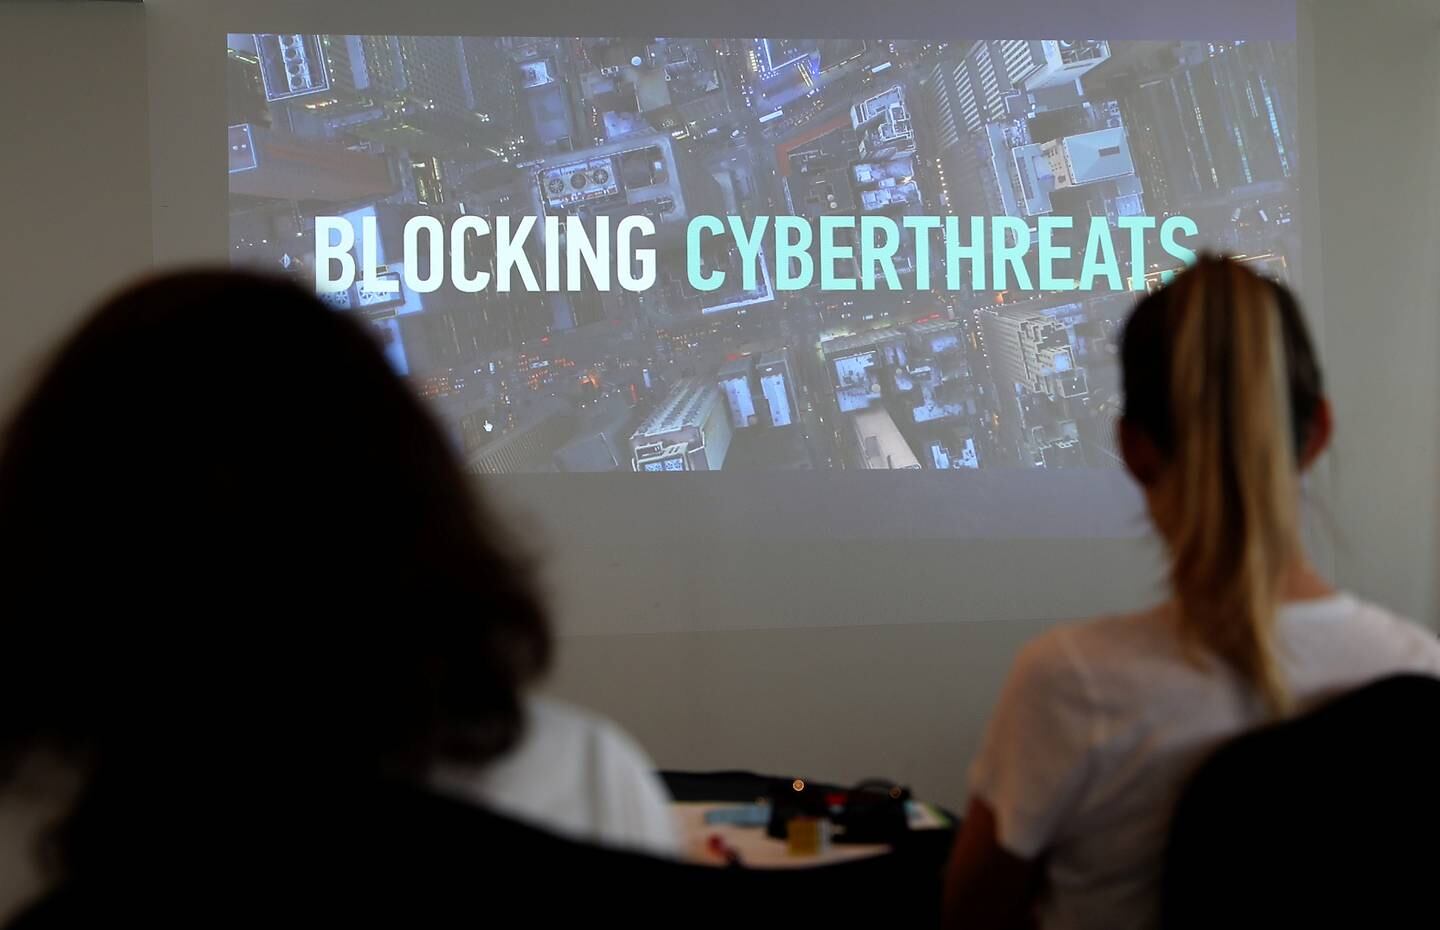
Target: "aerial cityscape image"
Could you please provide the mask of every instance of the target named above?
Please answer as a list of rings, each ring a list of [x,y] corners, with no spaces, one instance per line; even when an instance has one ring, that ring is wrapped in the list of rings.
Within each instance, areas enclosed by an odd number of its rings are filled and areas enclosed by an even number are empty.
[[[1072,217],[1077,252],[1093,219],[1191,217],[1199,231],[1195,246],[1236,255],[1266,275],[1295,278],[1299,259],[1295,43],[1263,41],[748,39],[230,34],[226,47],[230,246],[233,262],[315,283],[317,216],[367,220],[378,233],[379,278],[399,282],[402,230],[414,216],[463,217],[649,218],[655,226],[656,284],[642,291],[596,288],[465,292],[449,284],[427,293],[355,285],[322,298],[371,325],[393,365],[429,404],[471,473],[1062,469],[1113,468],[1120,397],[1116,359],[1121,326],[1138,293],[1156,287],[1181,264],[1157,248],[1132,265],[1133,240],[1116,235],[1123,289],[781,289],[771,255],[746,282],[733,244],[716,236],[697,259],[726,277],[718,289],[696,290],[686,273],[686,224],[695,216],[1014,217],[1033,230],[1044,217]],[[902,244],[895,260],[900,277],[944,280],[945,250]]]

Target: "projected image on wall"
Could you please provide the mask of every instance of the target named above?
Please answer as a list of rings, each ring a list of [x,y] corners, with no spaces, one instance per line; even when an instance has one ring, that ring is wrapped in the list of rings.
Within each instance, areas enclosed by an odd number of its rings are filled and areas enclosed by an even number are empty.
[[[1237,254],[1268,275],[1288,276],[1298,255],[1294,43],[1022,40],[925,41],[233,34],[227,38],[230,230],[233,261],[316,282],[316,217],[338,217],[376,231],[374,276],[323,295],[336,309],[369,320],[392,363],[434,410],[473,473],[1066,469],[1116,466],[1117,336],[1137,291],[1155,287],[1183,263],[1122,233],[1111,244],[1125,279],[1119,288],[920,288],[913,281],[945,278],[944,229],[924,249],[905,237],[891,256],[900,289],[783,288],[769,245],[748,277],[733,241],[718,235],[687,256],[687,223],[696,216],[741,217],[1011,217],[1034,231],[1049,217],[1073,218],[1059,239],[1079,257],[1094,218],[1123,230],[1126,218],[1187,216],[1199,230],[1190,246]],[[452,222],[461,217],[649,218],[657,257],[654,285],[638,291],[594,287],[464,291],[450,283],[423,294],[405,284],[404,228],[421,213]],[[686,258],[725,284],[697,289]],[[475,266],[496,260],[476,245]]]

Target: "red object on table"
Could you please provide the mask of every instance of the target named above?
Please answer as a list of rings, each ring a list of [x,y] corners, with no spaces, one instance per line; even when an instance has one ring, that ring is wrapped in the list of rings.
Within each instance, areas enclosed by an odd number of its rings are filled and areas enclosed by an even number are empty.
[[[724,859],[727,865],[733,865],[737,866],[741,864],[740,856],[737,850],[727,844],[719,834],[712,834],[707,840],[707,847],[711,852]]]

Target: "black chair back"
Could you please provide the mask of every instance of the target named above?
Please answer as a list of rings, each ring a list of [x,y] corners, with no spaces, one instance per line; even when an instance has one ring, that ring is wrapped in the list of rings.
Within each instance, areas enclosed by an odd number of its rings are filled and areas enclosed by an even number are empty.
[[[930,926],[938,924],[938,874],[917,886],[933,891],[916,895],[917,871],[934,864],[900,853],[820,868],[764,870],[693,865],[574,842],[469,805],[406,789],[386,790],[337,804],[334,797],[300,798],[268,827],[214,830],[200,810],[193,825],[150,834],[103,837],[98,850],[105,866],[64,884],[9,925],[9,930],[75,930],[88,927],[143,926],[149,930],[281,926],[373,926],[401,928],[512,926],[518,927],[739,928],[819,926]]]
[[[1302,716],[1241,736],[1218,750],[1200,769],[1187,787],[1175,812],[1165,868],[1162,925],[1166,930],[1193,928],[1440,925],[1440,910],[1433,893],[1440,866],[1440,679],[1408,675],[1385,679],[1341,696]]]

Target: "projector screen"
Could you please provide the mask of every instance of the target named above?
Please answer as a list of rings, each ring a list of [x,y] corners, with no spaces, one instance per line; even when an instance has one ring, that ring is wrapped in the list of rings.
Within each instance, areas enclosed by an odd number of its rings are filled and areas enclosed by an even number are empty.
[[[1116,344],[1135,295],[1158,286],[1201,249],[1235,254],[1261,273],[1294,281],[1300,268],[1296,48],[1293,39],[1248,36],[1243,23],[1216,22],[1217,39],[961,37],[964,30],[931,39],[230,33],[225,51],[230,253],[235,264],[288,274],[373,328],[393,366],[429,404],[470,471],[539,501],[576,531],[667,533],[681,516],[687,531],[722,537],[1081,539],[1129,537],[1142,529],[1138,497],[1120,472],[1113,432],[1120,405]]]

